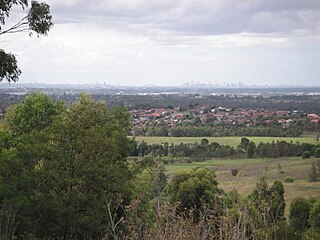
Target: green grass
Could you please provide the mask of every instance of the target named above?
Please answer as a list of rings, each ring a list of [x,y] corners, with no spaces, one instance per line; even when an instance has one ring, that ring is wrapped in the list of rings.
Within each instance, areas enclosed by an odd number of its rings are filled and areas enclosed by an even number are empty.
[[[182,143],[193,143],[197,142],[199,143],[203,137],[154,137],[138,136],[134,138],[139,142],[144,141],[148,143],[149,144],[161,144],[165,142],[177,144]],[[303,143],[320,144],[320,142],[316,140],[316,137],[308,135],[307,136],[299,137],[296,138],[292,137],[249,137],[247,138],[251,140],[258,144],[258,143],[263,142],[269,142],[281,140],[294,143],[298,142]],[[231,146],[235,147],[240,143],[241,137],[206,137],[210,143],[212,142],[216,142],[220,144],[230,145]]]
[[[165,165],[166,171],[170,178],[176,173],[180,171],[202,166],[215,171],[219,185],[223,189],[227,192],[236,189],[241,195],[247,195],[251,193],[261,177],[265,177],[270,187],[275,180],[285,181],[283,180],[288,176],[292,177],[295,181],[292,183],[284,183],[286,201],[288,206],[294,197],[301,196],[305,197],[320,196],[320,182],[310,183],[307,180],[308,172],[311,166],[311,162],[315,159],[303,159],[296,157],[292,158],[262,159],[254,158],[256,159],[214,159],[203,162],[181,163],[169,164]],[[233,177],[230,170],[234,168],[238,169],[239,173],[239,176]],[[279,163],[284,173],[284,174],[279,173],[278,169]]]
[[[215,160],[210,160],[202,162],[182,163],[169,164],[165,165],[166,167],[166,172],[169,176],[179,171],[184,170],[192,169],[198,167],[204,167],[212,169],[218,169],[219,166],[223,166],[227,167],[228,166],[232,167],[236,165],[241,165],[245,164],[246,165],[257,164],[264,160],[258,159],[239,159],[235,160],[217,159],[213,159]]]

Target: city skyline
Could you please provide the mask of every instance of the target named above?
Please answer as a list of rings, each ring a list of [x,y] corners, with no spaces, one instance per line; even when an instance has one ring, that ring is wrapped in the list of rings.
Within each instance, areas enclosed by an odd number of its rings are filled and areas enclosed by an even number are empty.
[[[51,0],[46,2],[50,4],[55,25],[47,37],[29,37],[26,32],[2,37],[1,44],[6,51],[14,53],[17,57],[19,66],[23,72],[18,82],[59,83],[105,83],[113,85],[138,86],[148,85],[163,86],[177,86],[190,82],[224,82],[237,83],[241,80],[245,85],[270,86],[288,85],[299,86],[319,86],[320,40],[320,2],[315,0],[303,1],[248,0],[243,2],[214,0],[210,1],[203,0],[199,1],[192,0],[182,1],[137,0],[105,1],[100,0],[89,2],[82,0]],[[21,10],[16,9],[15,13],[8,19],[7,24],[13,23],[21,17]]]

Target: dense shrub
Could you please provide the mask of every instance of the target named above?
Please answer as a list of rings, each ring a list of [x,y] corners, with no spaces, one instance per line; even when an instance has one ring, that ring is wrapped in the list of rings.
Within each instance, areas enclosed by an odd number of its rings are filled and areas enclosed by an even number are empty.
[[[305,159],[310,158],[311,154],[309,151],[304,151],[302,155],[302,158]]]
[[[237,176],[238,172],[238,169],[231,169],[231,172],[232,176]]]
[[[305,198],[299,197],[292,200],[289,210],[289,222],[292,227],[297,231],[301,233],[302,232],[307,229],[308,229],[309,225],[308,221],[309,219],[311,205]]]
[[[182,213],[195,209],[195,217],[198,217],[199,212],[205,207],[203,206],[215,207],[219,202],[219,197],[222,193],[222,190],[218,188],[218,184],[215,177],[214,173],[204,168],[199,168],[187,171],[175,174],[168,186],[167,190],[168,196],[172,204],[177,204],[177,210]]]
[[[292,177],[288,176],[287,176],[284,181],[284,182],[289,183],[293,183],[294,181],[294,179]]]
[[[311,168],[310,168],[308,176],[308,181],[311,182],[316,182],[318,180],[318,176],[317,167],[315,163],[316,162],[312,162]]]

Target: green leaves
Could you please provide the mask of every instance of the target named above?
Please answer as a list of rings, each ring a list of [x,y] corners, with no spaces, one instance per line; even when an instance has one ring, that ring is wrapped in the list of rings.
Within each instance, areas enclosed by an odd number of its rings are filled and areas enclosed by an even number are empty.
[[[0,48],[0,81],[4,80],[4,79],[8,81],[9,83],[12,82],[16,82],[21,74],[21,70],[18,68],[17,63],[16,57],[12,54],[10,53],[6,53],[2,50]]]
[[[208,204],[209,208],[215,205],[218,198],[222,193],[222,190],[218,188],[214,173],[206,169],[202,168],[198,168],[191,171],[178,173],[174,176],[168,186],[168,194],[171,202],[178,204],[177,209],[182,212],[187,211],[194,209],[198,211],[201,211],[203,207],[203,204]]]
[[[301,197],[297,197],[291,202],[289,212],[289,221],[291,226],[296,230],[301,233],[309,227],[308,219],[309,219],[311,204],[305,199]]]
[[[279,181],[275,181],[273,185],[269,189],[265,178],[261,178],[259,183],[257,183],[256,187],[252,193],[249,197],[249,202],[253,204],[254,209],[252,209],[252,213],[255,213],[256,222],[261,226],[268,227],[273,226],[282,220],[284,220],[284,211],[286,206],[284,196],[284,188],[283,184]]]
[[[28,4],[29,6],[28,0],[0,0],[0,32],[0,36],[7,33],[15,33],[29,31],[30,36],[35,32],[37,36],[42,35],[47,35],[49,31],[53,25],[52,20],[52,16],[50,12],[50,6],[45,3],[40,3],[36,0],[31,1],[31,7],[27,10]],[[18,81],[21,71],[18,67],[16,58],[13,54],[7,53],[0,49],[0,82],[4,79],[8,81],[9,83]],[[6,25],[6,18],[10,16],[11,11],[14,5],[20,5],[24,11],[28,13],[21,20],[7,28],[3,30],[3,28],[1,25]]]
[[[28,0],[18,0],[20,1],[14,0],[5,0],[7,1],[1,0],[0,3],[0,23],[3,24],[5,23],[5,17],[8,17],[12,8],[13,4],[14,5],[20,4],[23,9],[27,7],[28,5]],[[0,25],[0,29],[1,31],[1,27]]]
[[[126,161],[129,143],[123,123],[129,120],[122,114],[118,115],[108,109],[104,102],[96,102],[90,97],[86,95],[81,95],[79,100],[67,107],[59,101],[55,102],[43,94],[34,94],[10,110],[5,119],[7,131],[0,134],[0,203],[9,201],[20,210],[17,214],[18,224],[16,236],[30,235],[35,238],[46,238],[77,239],[92,238],[99,239],[106,234],[108,222],[107,210],[108,204],[112,199],[111,211],[117,209],[115,205],[122,201],[127,203],[132,195],[132,189],[131,184],[132,174]],[[123,212],[117,210],[116,214],[120,216]]]
[[[37,93],[27,97],[23,103],[9,109],[6,115],[5,122],[9,127],[12,131],[14,135],[19,135],[29,133],[34,130],[41,130],[51,125],[55,116],[61,113],[65,107],[63,103],[59,101],[53,102],[50,97],[40,93]]]
[[[47,35],[48,32],[53,25],[52,21],[52,17],[50,13],[50,7],[48,4],[44,3],[40,3],[36,1],[32,1],[30,10],[29,10],[27,18],[28,19],[29,27],[31,31],[35,31],[38,35]]]

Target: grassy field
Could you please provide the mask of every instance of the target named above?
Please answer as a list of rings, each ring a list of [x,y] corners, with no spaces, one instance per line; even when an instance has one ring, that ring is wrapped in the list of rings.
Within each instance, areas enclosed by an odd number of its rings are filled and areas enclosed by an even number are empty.
[[[140,141],[144,141],[150,144],[160,144],[165,142],[177,144],[181,143],[191,143],[200,142],[203,137],[152,137],[138,136],[134,138],[140,142]],[[306,136],[294,138],[292,137],[249,137],[247,138],[251,140],[258,144],[258,143],[263,142],[269,142],[281,140],[285,140],[284,141],[296,143],[296,142],[305,143],[320,144],[320,142],[316,140],[316,136],[308,135]],[[210,143],[212,142],[216,142],[220,144],[225,144],[236,147],[240,142],[241,138],[242,137],[206,137]]]
[[[288,176],[292,177],[295,181],[292,183],[284,183],[285,189],[285,196],[288,207],[294,197],[301,196],[305,197],[320,196],[320,182],[314,183],[309,183],[307,180],[308,173],[311,163],[315,159],[287,158],[281,158],[277,159],[238,159],[234,160],[220,159],[216,159],[203,162],[183,163],[169,164],[165,165],[167,174],[172,177],[177,172],[183,170],[191,169],[197,167],[202,166],[215,171],[219,185],[223,189],[227,192],[235,188],[241,195],[247,195],[252,192],[256,184],[261,177],[265,177],[270,187],[275,180],[283,181]],[[240,175],[235,177],[231,175],[231,169],[238,169]],[[280,164],[283,174],[279,173],[278,169]],[[289,211],[287,207],[285,211]]]

